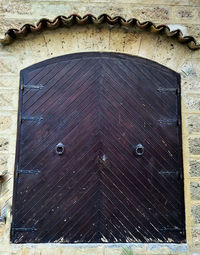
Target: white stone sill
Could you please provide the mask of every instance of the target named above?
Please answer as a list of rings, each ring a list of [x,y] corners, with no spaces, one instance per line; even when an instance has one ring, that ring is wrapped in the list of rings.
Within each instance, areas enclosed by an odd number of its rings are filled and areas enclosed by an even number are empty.
[[[31,248],[37,248],[38,246],[41,248],[58,248],[56,247],[65,248],[76,248],[80,249],[97,248],[129,248],[133,250],[134,252],[134,248],[139,248],[144,249],[148,252],[154,251],[154,250],[158,251],[164,249],[162,248],[169,249],[171,255],[172,254],[188,254],[189,250],[188,244],[186,243],[179,244],[175,243],[124,243],[89,243],[91,244],[85,243],[70,244],[54,243],[40,243],[36,244],[34,243],[14,244],[12,243],[11,245],[16,248],[24,247]]]

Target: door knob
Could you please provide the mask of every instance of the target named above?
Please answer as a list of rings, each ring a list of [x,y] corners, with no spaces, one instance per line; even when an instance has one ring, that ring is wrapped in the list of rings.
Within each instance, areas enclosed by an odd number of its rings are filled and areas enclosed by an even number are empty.
[[[139,145],[136,145],[135,149],[136,155],[140,155],[139,156],[143,155],[144,151],[144,146],[141,144],[137,144]]]
[[[61,142],[57,144],[56,147],[56,152],[58,155],[62,155],[64,152],[64,147],[63,142],[62,144]]]

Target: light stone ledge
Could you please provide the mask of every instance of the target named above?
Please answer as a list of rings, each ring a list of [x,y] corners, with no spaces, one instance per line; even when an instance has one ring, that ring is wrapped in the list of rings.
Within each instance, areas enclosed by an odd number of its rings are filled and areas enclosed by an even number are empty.
[[[11,244],[10,250],[5,246],[1,245],[0,251],[10,252],[16,252],[18,255],[18,251],[22,250],[22,254],[35,254],[34,251],[39,250],[41,255],[46,254],[54,254],[58,248],[61,252],[61,254],[81,255],[85,254],[90,255],[90,254],[101,255],[122,255],[123,248],[127,248],[133,251],[133,254],[142,255],[173,255],[171,254],[177,255],[179,254],[184,255],[188,255],[189,248],[187,244],[183,244],[153,243],[146,244],[144,243],[131,243],[127,244],[127,243],[116,244],[112,243],[108,244],[54,244],[48,243],[46,244]],[[29,253],[31,251],[34,253]],[[13,254],[9,253],[7,254]]]

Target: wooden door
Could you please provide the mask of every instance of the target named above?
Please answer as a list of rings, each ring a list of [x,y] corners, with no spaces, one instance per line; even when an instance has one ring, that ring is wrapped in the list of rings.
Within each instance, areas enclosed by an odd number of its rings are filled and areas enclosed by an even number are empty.
[[[29,242],[33,243],[54,242],[68,243],[129,242],[185,242],[185,237],[182,162],[180,100],[180,83],[179,74],[154,62],[141,58],[123,54],[111,53],[81,53],[54,58],[29,67],[21,71],[18,132],[13,208],[13,219],[11,235],[12,242],[19,243]]]

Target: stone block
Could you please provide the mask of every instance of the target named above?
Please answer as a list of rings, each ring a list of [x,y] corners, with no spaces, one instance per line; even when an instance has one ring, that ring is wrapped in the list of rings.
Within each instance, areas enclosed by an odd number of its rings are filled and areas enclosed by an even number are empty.
[[[195,115],[191,115],[187,117],[187,126],[189,133],[190,134],[200,132],[200,115],[194,114]]]
[[[178,17],[181,18],[185,18],[189,19],[194,17],[194,10],[190,10],[187,9],[183,10],[179,10],[178,13]]]
[[[132,17],[139,19],[141,21],[145,21],[150,20],[155,22],[155,21],[159,22],[160,21],[169,21],[170,19],[170,13],[171,9],[166,6],[155,5],[150,7],[144,6],[138,7],[130,6],[128,13],[129,16]]]
[[[127,246],[123,245],[116,247],[105,247],[105,255],[113,254],[113,255],[117,254],[115,255],[145,255],[147,254],[146,245],[147,244],[139,244],[135,243],[133,246],[131,243],[130,247],[127,243]]]
[[[12,254],[8,251],[0,251],[0,255],[10,255]]]
[[[153,60],[171,69],[176,71],[179,68],[180,64],[180,59],[175,56],[180,55],[184,55],[186,59],[188,55],[188,50],[182,45],[180,45],[177,41],[173,40],[172,39],[161,35],[157,35],[157,41],[155,47],[153,51]]]
[[[8,110],[17,111],[18,109],[18,94],[13,92],[14,93],[5,91],[2,92],[1,90],[0,95],[0,109],[3,110]]]
[[[122,35],[123,40],[120,44],[119,40],[116,40],[122,48],[121,49],[122,52],[134,55],[138,55],[138,53],[140,46],[141,42],[141,38],[142,34],[140,32],[128,30],[123,30],[123,37]],[[116,32],[115,39],[118,35],[118,33],[116,30],[115,34]],[[112,40],[109,42],[111,45]],[[112,36],[112,33],[111,34]]]
[[[200,91],[200,79],[196,79],[182,78],[181,82],[181,86],[182,92],[190,92],[196,94],[194,93],[199,93]]]
[[[68,251],[68,247],[63,248],[63,254],[62,252],[62,248],[60,248],[52,246],[51,248],[50,244],[48,247],[43,246],[43,247],[39,249],[36,248],[35,251],[34,255],[39,254],[38,255],[42,254],[40,255],[55,255],[59,254],[57,255],[68,254],[73,255],[76,253],[69,251],[69,254]],[[38,250],[38,254],[37,251],[37,249]]]
[[[193,177],[200,177],[200,160],[190,160],[189,165],[190,165],[190,169],[189,173],[190,171],[190,176]]]
[[[19,80],[17,76],[17,80],[15,75],[2,75],[4,74],[0,75],[0,87],[2,87],[4,89],[9,89],[7,90],[11,89],[14,90],[14,88],[17,93],[19,89]]]
[[[110,30],[109,49],[110,51],[114,51],[130,53],[134,55],[137,55],[138,53],[141,38],[140,35],[132,31],[132,32],[125,29],[113,28]]]
[[[196,251],[200,251],[200,227],[198,226],[197,226],[193,228],[192,231],[192,237],[193,249],[198,250]],[[198,254],[197,252],[196,254]]]
[[[189,23],[198,23],[197,16],[198,18],[198,8],[200,7],[193,8],[195,7],[190,6],[184,7],[179,7],[175,6],[173,9],[173,20],[176,20],[177,23],[185,23],[185,21],[189,21]]]
[[[196,182],[191,182],[190,187],[190,192],[192,201],[193,200],[200,200],[200,183]]]
[[[122,255],[123,249],[120,247],[105,247],[104,255]]]
[[[183,244],[178,244],[160,243],[157,243],[153,244],[148,244],[147,247],[147,255],[172,255],[170,254],[176,255],[180,255],[178,254],[185,255],[189,255],[188,251],[188,247],[187,245],[182,243]]]
[[[192,207],[192,212],[193,220],[195,224],[200,224],[200,205],[195,205],[193,206]]]
[[[200,155],[200,138],[196,138],[198,137],[194,138],[189,138],[189,149],[190,153],[196,155]]]
[[[139,51],[138,55],[145,58],[152,59],[154,54],[154,50],[156,46],[157,40],[158,39],[156,34],[150,33],[152,32],[142,31],[144,32],[140,32],[141,36],[141,42],[140,44]],[[134,45],[133,46],[134,48]]]
[[[188,0],[188,4],[192,6],[192,5],[196,6],[200,6],[200,4],[199,0]]]
[[[12,98],[12,94],[5,93],[1,93],[0,96],[0,107],[6,107],[11,105],[9,104],[11,104],[13,99]]]
[[[13,55],[7,54],[7,56],[0,56],[0,74],[16,74],[17,70],[16,65],[16,57],[11,56]],[[18,63],[19,65],[20,67],[20,63]]]
[[[82,246],[81,248],[81,246],[77,247],[66,247],[62,249],[62,246],[61,249],[61,255],[69,254],[72,255],[86,255],[84,254],[91,255],[104,255],[104,246],[96,244],[96,246],[94,243],[94,247],[86,247]]]
[[[25,247],[25,245],[22,249],[22,255],[34,255],[35,251],[35,249],[31,247]],[[42,253],[40,254],[42,255]]]
[[[4,16],[8,16],[7,17],[14,14],[14,15],[18,14],[22,15],[20,14],[33,14],[30,12],[31,8],[31,4],[24,1],[12,2],[7,2],[9,1],[3,3],[5,4],[2,5],[2,9],[1,10]]]
[[[200,96],[198,95],[185,95],[187,96],[183,96],[183,103],[185,106],[187,110],[192,111],[199,111],[200,109]]]
[[[0,111],[0,135],[4,135],[3,134],[7,135],[16,134],[17,130],[17,121],[18,115],[17,111],[15,112],[10,111],[10,112],[3,110],[5,111]]]
[[[197,58],[191,59],[187,58],[187,60],[184,60],[183,63],[179,66],[178,70],[181,74],[184,77],[182,78],[199,79],[200,77],[200,69],[199,62],[200,60]]]
[[[9,130],[12,125],[12,117],[10,116],[4,116],[6,115],[2,116],[0,113],[0,132],[2,131]]]

